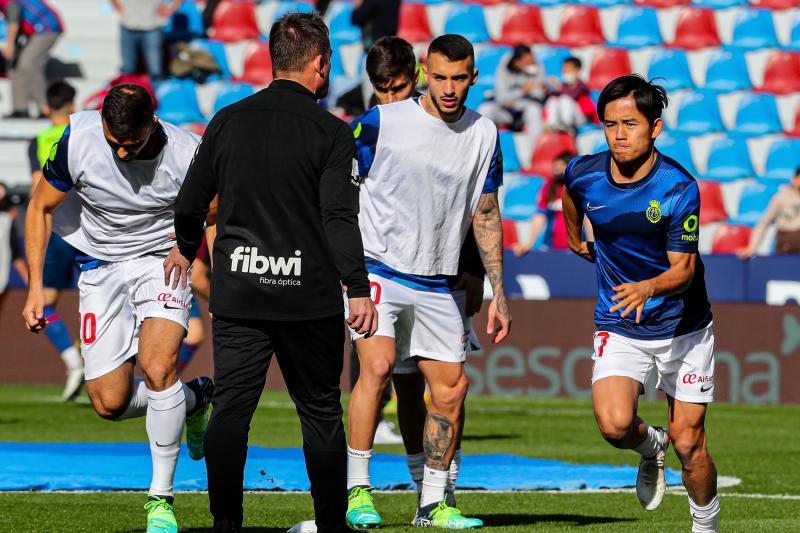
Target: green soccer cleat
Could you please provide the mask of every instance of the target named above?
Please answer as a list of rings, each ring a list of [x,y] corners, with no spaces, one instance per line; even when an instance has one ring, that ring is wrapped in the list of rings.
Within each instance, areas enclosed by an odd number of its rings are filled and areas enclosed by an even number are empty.
[[[459,510],[453,507],[449,507],[444,501],[438,504],[433,504],[425,508],[420,508],[412,523],[413,526],[420,527],[437,527],[447,529],[465,529],[480,528],[484,525],[481,519],[464,517]]]
[[[208,418],[209,409],[214,390],[213,381],[207,377],[198,377],[185,384],[195,393],[196,399],[195,407],[186,417],[186,438],[187,446],[190,457],[194,460],[200,460],[204,458],[204,437],[208,424]]]
[[[375,507],[371,493],[372,487],[354,487],[350,492],[348,496],[348,507],[346,517],[348,524],[355,529],[365,529],[378,527],[382,521]]]
[[[148,495],[148,500],[144,507],[148,512],[146,533],[178,533],[178,525],[174,514],[173,505],[164,498],[153,495]]]

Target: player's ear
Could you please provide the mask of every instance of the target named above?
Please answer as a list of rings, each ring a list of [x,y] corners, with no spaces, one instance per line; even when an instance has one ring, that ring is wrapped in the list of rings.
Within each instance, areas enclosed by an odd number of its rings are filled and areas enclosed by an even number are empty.
[[[159,120],[157,116],[154,116],[153,118],[153,122],[151,126],[151,133],[153,133],[156,131],[158,124]]]
[[[662,118],[656,118],[653,122],[651,128],[651,139],[654,140],[660,135],[663,130],[664,124]]]
[[[473,71],[471,79],[470,86],[474,86],[476,83],[478,78],[479,72],[479,70],[477,69],[473,69]]]

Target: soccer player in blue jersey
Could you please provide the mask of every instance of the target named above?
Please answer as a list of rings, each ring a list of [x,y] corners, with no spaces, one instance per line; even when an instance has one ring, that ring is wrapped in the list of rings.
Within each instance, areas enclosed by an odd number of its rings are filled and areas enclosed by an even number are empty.
[[[610,150],[572,160],[566,170],[563,207],[571,250],[596,265],[599,296],[595,312],[594,362],[592,389],[595,417],[603,437],[616,448],[635,450],[641,457],[636,489],[639,501],[647,511],[658,507],[665,491],[664,468],[665,453],[670,439],[683,468],[683,481],[688,493],[694,532],[716,532],[720,506],[717,494],[715,466],[707,449],[704,422],[708,403],[713,400],[714,370],[712,316],[704,281],[704,266],[698,254],[698,236],[700,200],[697,182],[681,165],[655,150],[654,142],[663,129],[661,114],[668,101],[665,89],[633,74],[614,79],[602,92],[598,101],[598,112]],[[643,392],[647,375],[655,367],[659,376],[658,388],[666,394],[668,402],[668,430],[649,425],[637,415],[638,398]],[[585,212],[594,230],[595,242],[582,242],[581,229]]]

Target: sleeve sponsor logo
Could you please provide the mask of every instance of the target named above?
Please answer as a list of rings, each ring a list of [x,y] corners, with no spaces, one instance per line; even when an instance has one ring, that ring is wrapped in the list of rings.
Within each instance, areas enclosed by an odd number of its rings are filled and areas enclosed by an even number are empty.
[[[684,230],[687,232],[681,236],[681,240],[691,242],[696,242],[700,239],[696,231],[699,225],[699,219],[697,215],[691,215],[684,221],[683,226]]]

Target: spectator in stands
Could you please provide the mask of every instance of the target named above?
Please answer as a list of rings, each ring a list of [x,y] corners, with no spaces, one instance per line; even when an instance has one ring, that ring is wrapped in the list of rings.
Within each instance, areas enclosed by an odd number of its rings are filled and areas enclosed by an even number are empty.
[[[331,2],[331,0],[316,0],[315,7],[315,8],[319,13],[322,16],[324,16]]]
[[[351,18],[352,24],[362,28],[362,38],[365,49],[369,49],[379,38],[386,36],[393,36],[397,34],[399,22],[400,0],[354,0]]]
[[[30,118],[28,106],[31,99],[38,105],[38,112],[43,114],[46,103],[45,91],[46,87],[45,68],[50,57],[50,51],[63,31],[63,26],[59,17],[55,10],[42,0],[0,0],[0,9],[7,22],[7,38],[3,54],[9,66],[12,85],[13,111],[7,118]]]
[[[553,130],[573,131],[586,123],[595,121],[596,110],[587,86],[581,79],[582,61],[576,57],[567,57],[562,64],[562,78],[560,82],[553,76],[548,81],[550,89],[545,108],[547,128]]]
[[[515,131],[525,130],[533,140],[542,130],[542,105],[546,96],[543,74],[530,48],[526,45],[517,45],[496,74],[495,93],[493,99],[482,104],[477,110],[483,115],[495,122],[499,126],[506,126]]]
[[[0,312],[2,312],[2,304],[5,297],[9,278],[10,269],[12,265],[16,269],[23,280],[27,283],[27,268],[24,261],[21,246],[13,224],[15,215],[5,184],[0,181]]]
[[[120,42],[122,57],[121,74],[125,75],[136,74],[137,66],[138,52],[141,51],[145,61],[147,73],[151,80],[157,80],[163,77],[163,37],[162,28],[166,23],[169,17],[179,9],[184,0],[172,0],[171,4],[163,0],[111,0],[115,10],[120,14],[121,22]]]
[[[775,254],[800,254],[800,166],[790,183],[779,190],[771,200],[762,218],[752,233],[748,246],[740,251],[738,255],[743,258],[748,258],[755,255],[768,227],[774,223],[777,229],[775,247]]]

